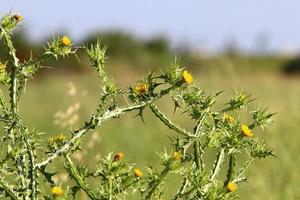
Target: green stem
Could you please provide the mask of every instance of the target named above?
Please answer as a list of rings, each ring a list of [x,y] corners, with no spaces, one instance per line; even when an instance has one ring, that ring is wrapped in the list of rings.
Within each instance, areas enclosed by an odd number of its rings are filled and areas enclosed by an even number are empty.
[[[68,155],[66,155],[66,167],[70,173],[70,175],[74,178],[77,183],[86,193],[91,199],[95,200],[99,200],[101,198],[97,197],[97,196],[88,185],[79,174],[78,169],[77,171],[76,167]]]
[[[221,149],[217,156],[217,157],[212,173],[210,177],[210,181],[213,181],[217,176],[221,169],[221,166],[224,160],[225,152],[225,150],[223,149]]]
[[[35,158],[34,151],[30,143],[29,144],[30,139],[26,137],[24,137],[24,141],[26,145],[27,152],[29,156],[30,167],[29,170],[29,176],[30,182],[29,187],[31,191],[30,198],[33,200],[35,200],[37,197],[37,178],[36,169],[34,169],[35,163]]]
[[[113,194],[113,179],[112,181],[111,177],[109,177],[109,200],[112,200]]]
[[[194,143],[194,160],[196,164],[196,167],[198,170],[202,170],[201,157],[200,159],[201,155],[200,146],[201,146],[200,141],[196,139]]]
[[[161,173],[158,180],[153,183],[149,186],[151,186],[151,188],[149,192],[145,198],[147,200],[152,199],[156,191],[160,185],[164,180],[171,169],[169,165],[167,165]]]
[[[185,135],[191,136],[192,134],[188,131],[182,128],[175,124],[162,113],[154,104],[151,104],[149,105],[151,110],[155,115],[156,116],[169,128],[173,130],[178,133]]]
[[[34,67],[39,68],[41,63],[43,62],[50,57],[51,57],[51,54],[49,54],[43,53],[43,54],[36,58],[32,59],[30,59],[30,60],[26,62],[22,62],[20,65],[20,68],[25,68],[31,66],[29,67],[36,66]],[[38,69],[34,69],[35,72]]]
[[[7,184],[3,179],[4,178],[0,177],[0,190],[3,190],[7,196],[11,197],[13,200],[18,200],[19,198],[16,194],[16,192],[15,192],[11,189],[12,187],[8,185]]]
[[[16,78],[17,69],[19,65],[19,60],[16,55],[16,50],[13,45],[11,38],[7,32],[3,32],[4,41],[8,49],[8,52],[10,56],[11,68],[11,75],[10,73],[11,78],[10,87],[9,86],[10,94],[11,110],[15,116],[17,113],[17,76]]]
[[[10,135],[11,133],[12,138],[12,142],[14,146],[16,145],[15,136],[15,129],[18,122],[18,109],[17,90],[18,86],[17,76],[17,72],[19,65],[19,60],[16,55],[16,50],[13,45],[13,43],[10,36],[8,32],[4,31],[3,34],[4,42],[8,49],[8,52],[10,56],[11,69],[10,78],[11,78],[9,87],[10,95],[10,106],[13,119],[13,122],[11,127],[9,130]],[[21,179],[21,183],[23,187],[26,187],[26,181],[24,176],[25,172],[24,173],[25,166],[24,168],[25,160],[25,156],[21,155],[17,157],[16,161],[16,165],[18,169],[20,178]]]
[[[182,184],[181,188],[180,188],[175,196],[174,196],[173,200],[177,200],[182,198],[182,197],[185,192],[185,191],[187,188],[189,184],[188,178],[186,177],[185,177]]]
[[[179,195],[174,197],[174,200],[189,199],[195,199],[193,196],[196,191],[195,192],[196,188],[194,187],[192,188],[188,191]]]
[[[255,158],[251,157],[239,171],[237,174],[236,178],[234,179],[238,179],[237,180],[242,178],[242,177],[247,169],[254,160],[254,159]]]
[[[205,117],[205,114],[203,114],[201,118],[198,122],[196,127],[194,129],[194,134],[196,137],[195,141],[194,142],[194,157],[197,169],[201,171],[204,169],[203,155],[203,151],[201,143],[199,139],[202,125],[204,121]]]
[[[7,118],[9,114],[9,109],[6,104],[3,93],[0,89],[0,106],[3,112],[5,118],[7,121]]]
[[[224,184],[225,185],[226,185],[231,181],[232,181],[233,176],[234,172],[234,168],[236,163],[236,156],[233,152],[230,156],[228,166],[228,168],[226,180]]]

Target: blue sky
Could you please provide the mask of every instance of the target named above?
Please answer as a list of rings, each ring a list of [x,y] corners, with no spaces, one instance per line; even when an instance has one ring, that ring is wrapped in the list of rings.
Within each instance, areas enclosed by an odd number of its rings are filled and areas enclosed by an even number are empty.
[[[268,36],[268,48],[274,50],[279,50],[287,48],[296,49],[300,46],[300,0],[209,0],[205,1],[199,0],[108,0],[104,1],[98,0],[86,0],[82,1],[68,0],[53,0],[49,1],[37,0],[1,0],[0,11],[4,13],[12,10],[24,15],[25,19],[24,26],[33,38],[41,38],[45,36],[62,30],[67,32],[75,39],[81,39],[88,33],[95,30],[114,29],[118,29],[127,30],[143,37],[147,37],[155,35],[165,35],[171,38],[174,43],[182,43],[186,42],[190,44],[208,46],[214,48],[220,48],[226,40],[233,38],[243,47],[249,49],[253,48],[257,35],[264,35]]]

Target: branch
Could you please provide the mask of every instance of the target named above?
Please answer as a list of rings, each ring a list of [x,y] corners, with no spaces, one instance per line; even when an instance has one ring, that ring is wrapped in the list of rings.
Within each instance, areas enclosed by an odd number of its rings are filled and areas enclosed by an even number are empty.
[[[4,191],[6,194],[6,195],[10,197],[14,200],[18,200],[19,198],[11,188],[13,187],[6,184],[8,183],[5,182],[3,177],[0,177],[0,189]]]
[[[66,166],[66,167],[71,175],[75,180],[79,186],[83,189],[90,198],[94,200],[98,200],[100,199],[92,190],[79,174],[78,169],[77,171],[76,167],[68,155],[66,155],[66,161],[67,159]]]
[[[6,104],[4,96],[2,90],[0,90],[0,106],[3,112],[4,116],[7,116],[9,115],[9,109],[7,105]],[[8,117],[4,117],[6,118]]]
[[[24,138],[24,141],[26,146],[27,152],[29,156],[30,167],[29,172],[30,183],[29,186],[31,191],[30,196],[31,199],[34,200],[36,199],[37,193],[37,183],[36,170],[34,169],[35,163],[35,158],[34,151],[30,143],[29,142],[29,138],[27,138],[27,134]]]
[[[214,180],[217,176],[221,169],[221,166],[224,160],[225,152],[225,151],[222,147],[217,156],[216,162],[215,160],[214,166],[212,172],[212,173],[209,180],[210,182],[206,184],[203,186],[203,190],[207,192],[209,188],[212,184]]]
[[[182,183],[182,186],[181,187],[175,195],[173,199],[174,200],[182,199],[184,195],[185,191],[190,183],[189,182],[188,178],[186,177],[185,177]]]
[[[194,156],[196,165],[198,170],[202,171],[204,169],[203,154],[203,149],[199,139],[200,135],[200,130],[205,119],[205,114],[203,114],[198,122],[196,127],[194,129],[194,134],[196,137],[195,141],[194,142]]]
[[[9,56],[10,54],[10,61],[12,65],[11,73],[11,77],[10,88],[9,87],[10,92],[11,104],[11,109],[14,115],[15,114],[17,113],[17,76],[16,78],[17,69],[19,65],[19,60],[16,55],[16,50],[13,45],[11,38],[7,32],[5,32],[7,31],[3,32],[3,36],[6,47],[7,45]]]
[[[192,133],[191,133],[188,131],[182,128],[175,124],[169,119],[159,110],[158,109],[154,104],[150,104],[150,108],[153,113],[168,127],[176,132],[181,134],[184,135],[191,137],[193,137]]]
[[[41,66],[39,64],[46,60],[48,58],[52,56],[49,54],[43,53],[43,54],[36,58],[34,58],[20,64],[20,66],[21,68],[31,66],[38,66],[37,68]]]
[[[197,138],[194,142],[194,159],[196,164],[196,168],[201,171],[203,168],[203,160],[201,155],[204,153],[202,153],[203,151],[201,147],[200,141]]]
[[[254,160],[254,158],[252,157],[250,158],[249,158],[245,164],[239,171],[237,174],[236,178],[233,179],[238,180],[242,179],[242,177],[245,172],[250,165]]]
[[[212,171],[212,174],[210,178],[210,181],[213,181],[217,176],[221,169],[222,162],[224,161],[225,151],[224,149],[221,149],[217,156],[217,159],[214,165],[214,167]]]
[[[150,189],[150,190],[148,194],[146,195],[145,199],[152,199],[155,194],[155,193],[161,184],[165,179],[168,174],[172,169],[171,168],[169,163],[162,171],[159,176],[159,178],[153,183],[152,181],[149,189]]]
[[[233,153],[231,153],[229,160],[227,174],[226,180],[224,184],[226,185],[227,184],[231,181],[232,181],[233,173],[234,175],[234,170],[236,163],[236,155]]]
[[[16,141],[14,133],[15,131],[16,126],[18,122],[18,99],[17,101],[18,95],[17,89],[18,87],[18,80],[17,73],[19,66],[19,60],[16,55],[16,50],[14,46],[11,38],[9,32],[5,31],[2,30],[2,34],[4,39],[4,42],[8,49],[8,52],[10,56],[11,68],[10,78],[11,78],[9,86],[10,106],[12,117],[13,122],[11,126],[8,131],[11,135],[13,137],[12,140],[14,146],[16,145]],[[23,187],[26,185],[25,181],[24,164],[24,160],[22,160],[26,158],[22,155],[19,156],[21,157],[17,157],[16,162],[17,167],[19,171],[19,175],[21,179],[21,183]]]

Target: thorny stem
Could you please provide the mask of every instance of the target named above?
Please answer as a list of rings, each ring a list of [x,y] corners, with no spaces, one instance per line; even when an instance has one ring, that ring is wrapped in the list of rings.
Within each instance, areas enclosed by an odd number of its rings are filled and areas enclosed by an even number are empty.
[[[202,163],[200,158],[201,154],[200,147],[201,149],[200,145],[201,147],[200,141],[196,139],[194,142],[194,157],[196,165],[196,167],[198,170],[202,170],[201,163]]]
[[[6,104],[2,91],[0,89],[0,105],[2,110],[4,114],[3,118],[1,115],[1,121],[2,119],[5,123],[6,119],[7,121],[6,116],[10,115],[9,114],[9,109],[7,105]]]
[[[217,157],[216,162],[215,160],[214,166],[212,172],[212,173],[209,180],[210,182],[203,186],[203,189],[207,191],[209,188],[213,183],[213,182],[218,175],[219,171],[220,173],[222,163],[223,163],[225,155],[225,149],[221,148],[221,149],[218,154]]]
[[[226,179],[227,179],[224,184],[226,185],[228,182],[232,181],[233,176],[234,172],[234,169],[236,160],[236,156],[233,152],[230,156],[228,166],[227,176]]]
[[[19,60],[16,55],[16,50],[13,45],[12,41],[8,32],[3,30],[2,34],[4,39],[4,41],[8,49],[8,52],[10,56],[11,67],[11,71],[10,78],[11,78],[9,87],[10,95],[10,103],[13,120],[11,128],[9,130],[10,135],[11,133],[13,145],[16,145],[15,136],[15,130],[14,130],[18,122],[17,123],[18,114],[18,110],[17,89],[17,72],[19,65]],[[25,158],[22,154],[19,158],[18,156],[16,160],[16,165],[19,166],[18,169],[20,173],[19,173],[21,180],[22,186],[25,187],[26,183],[24,175],[24,168],[23,166],[25,162]]]
[[[217,176],[221,169],[222,162],[224,161],[225,152],[226,151],[222,148],[218,154],[217,156],[217,160],[216,161],[213,169],[212,172],[210,179],[210,181],[213,181]]]
[[[113,200],[112,199],[113,195],[112,197],[113,187],[113,180],[111,178],[110,176],[108,182],[109,180],[109,200]]]
[[[43,61],[50,57],[50,54],[42,54],[41,56],[35,59],[30,59],[29,61],[22,63],[21,62],[19,66],[20,68],[21,69],[29,67],[33,67],[32,69],[33,73],[29,76],[33,76],[36,71],[40,68],[43,68],[40,65]],[[29,77],[27,77],[25,78],[20,80],[19,87],[17,88],[17,92],[20,94],[26,85],[26,81],[27,81]],[[17,100],[20,101],[20,98]]]
[[[254,160],[254,158],[252,157],[250,158],[249,158],[247,162],[245,164],[239,171],[237,174],[237,175],[235,179],[236,180],[242,179],[242,177],[245,172],[250,165]]]
[[[205,114],[203,114],[201,118],[198,122],[197,126],[195,127],[194,134],[196,137],[195,141],[194,142],[194,155],[196,166],[198,170],[202,171],[204,167],[203,158],[203,152],[200,140],[199,141],[200,134],[200,130],[202,125],[205,118]]]
[[[191,189],[181,194],[174,197],[174,200],[189,199],[194,199],[193,196],[196,191],[195,192],[196,188],[191,188]]]
[[[174,197],[173,200],[177,200],[179,199],[184,195],[185,191],[189,184],[189,182],[187,177],[185,177],[182,184],[181,188],[179,189],[177,193]]]
[[[0,186],[1,190],[2,190],[9,196],[14,200],[16,200],[21,199],[16,195],[16,191],[15,193],[11,188],[13,187],[8,185],[7,184],[3,179],[4,178],[0,177]]]
[[[192,134],[188,131],[182,128],[175,124],[162,113],[155,105],[151,103],[150,106],[149,106],[151,110],[166,126],[175,131],[178,133],[189,136],[190,137],[192,137]]]
[[[36,180],[37,180],[36,174],[36,170],[34,168],[35,163],[35,159],[34,150],[32,148],[30,143],[29,142],[27,137],[25,137],[24,140],[25,143],[27,148],[27,152],[29,156],[30,167],[29,172],[30,184],[29,186],[31,190],[31,192],[30,196],[32,200],[35,200],[37,195],[37,184]]]
[[[22,68],[24,67],[33,66],[33,65],[37,67],[41,67],[39,65],[39,63],[41,63],[51,56],[50,54],[43,54],[37,58],[33,59],[30,59],[29,61],[22,63],[21,63],[20,67]]]
[[[170,168],[169,163],[163,170],[160,175],[158,180],[153,183],[153,185],[150,185],[151,188],[149,192],[145,198],[146,200],[154,198],[153,197],[153,196],[160,185],[164,180],[171,169],[171,166]]]
[[[76,167],[69,156],[70,155],[66,155],[66,167],[71,174],[71,175],[75,180],[77,183],[86,193],[92,200],[98,200],[100,199],[91,189],[88,185],[79,174],[78,169],[77,171]]]
[[[16,50],[14,47],[10,37],[8,33],[7,32],[3,32],[4,40],[5,43],[8,48],[8,51],[11,58],[10,60],[12,65],[11,72],[10,77],[11,75],[11,80],[9,89],[10,91],[11,105],[11,109],[14,115],[18,114],[17,113],[17,76],[16,78],[17,69],[19,65],[19,60],[16,55]]]

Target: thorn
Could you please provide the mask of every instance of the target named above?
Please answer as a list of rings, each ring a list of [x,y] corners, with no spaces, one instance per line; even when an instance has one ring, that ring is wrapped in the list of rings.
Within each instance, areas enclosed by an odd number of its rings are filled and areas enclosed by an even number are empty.
[[[173,116],[175,115],[177,108],[181,108],[178,102],[176,101],[174,101],[174,105]]]
[[[144,107],[142,107],[141,109],[140,107],[138,114],[133,117],[140,117],[143,123],[146,124],[143,116]]]

